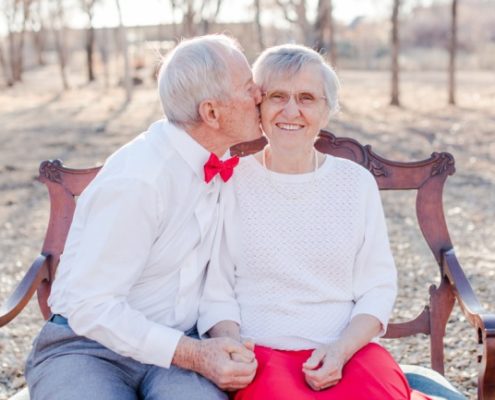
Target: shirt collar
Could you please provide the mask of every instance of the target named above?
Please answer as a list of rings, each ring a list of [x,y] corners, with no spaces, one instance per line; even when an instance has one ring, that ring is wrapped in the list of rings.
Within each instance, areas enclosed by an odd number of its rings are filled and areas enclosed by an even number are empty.
[[[204,179],[204,165],[210,156],[210,152],[207,150],[190,136],[186,131],[181,128],[166,121],[164,121],[164,130],[170,142],[180,156],[190,167],[200,179]]]

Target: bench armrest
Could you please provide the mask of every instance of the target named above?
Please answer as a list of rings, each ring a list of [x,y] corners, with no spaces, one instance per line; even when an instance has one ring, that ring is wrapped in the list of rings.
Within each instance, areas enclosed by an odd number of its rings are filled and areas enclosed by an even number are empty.
[[[17,316],[25,307],[43,280],[49,280],[49,256],[40,254],[35,260],[23,278],[5,302],[0,308],[0,326],[4,326]]]
[[[443,254],[443,272],[453,287],[454,293],[462,311],[468,322],[477,329],[478,341],[482,346],[483,350],[483,354],[479,356],[478,391],[478,399],[495,399],[495,314],[488,313],[480,304],[452,248]]]

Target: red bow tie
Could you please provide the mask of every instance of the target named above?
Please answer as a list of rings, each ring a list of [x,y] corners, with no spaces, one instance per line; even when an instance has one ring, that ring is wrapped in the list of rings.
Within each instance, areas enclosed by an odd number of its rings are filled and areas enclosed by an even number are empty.
[[[233,174],[233,169],[237,166],[239,162],[239,158],[237,156],[228,159],[222,162],[215,154],[211,153],[210,157],[204,166],[205,182],[208,183],[212,180],[217,173],[219,174],[224,182],[227,182]]]

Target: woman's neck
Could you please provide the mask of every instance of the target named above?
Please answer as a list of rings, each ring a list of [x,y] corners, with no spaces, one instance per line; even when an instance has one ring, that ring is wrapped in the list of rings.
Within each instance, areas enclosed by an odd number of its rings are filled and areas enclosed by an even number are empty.
[[[288,152],[280,149],[274,149],[268,144],[263,151],[262,157],[263,155],[265,158],[265,167],[274,172],[290,174],[299,174],[313,172],[317,167],[319,163],[318,154],[312,146],[311,147],[302,149],[296,153],[292,151]]]

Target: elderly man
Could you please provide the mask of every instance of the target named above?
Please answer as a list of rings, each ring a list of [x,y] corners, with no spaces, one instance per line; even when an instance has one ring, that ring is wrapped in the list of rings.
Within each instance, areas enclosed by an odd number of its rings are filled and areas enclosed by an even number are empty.
[[[227,399],[226,394],[219,389],[236,389],[244,386],[254,378],[256,363],[251,347],[226,338],[199,340],[195,331],[200,293],[217,226],[222,213],[221,187],[229,178],[238,159],[222,160],[231,145],[260,137],[258,105],[261,99],[245,57],[231,38],[220,35],[202,37],[182,42],[165,59],[159,74],[159,92],[166,119],[152,124],[149,129],[112,155],[97,176],[80,197],[49,301],[53,315],[35,340],[25,369],[32,400],[53,400],[202,399]]]

